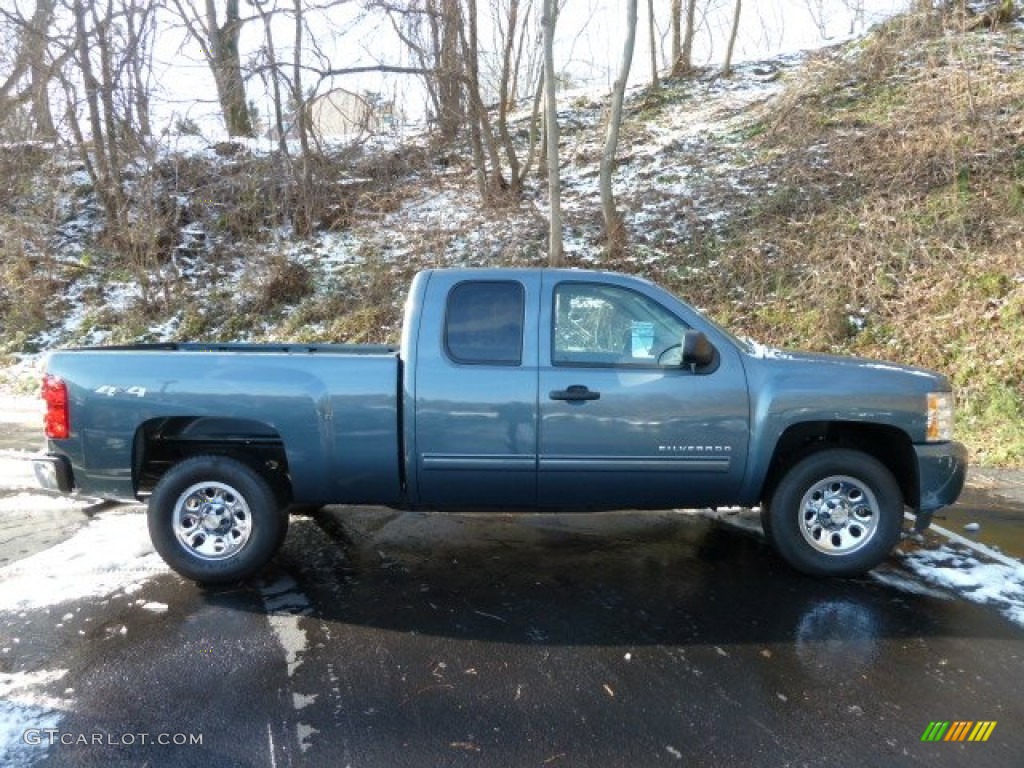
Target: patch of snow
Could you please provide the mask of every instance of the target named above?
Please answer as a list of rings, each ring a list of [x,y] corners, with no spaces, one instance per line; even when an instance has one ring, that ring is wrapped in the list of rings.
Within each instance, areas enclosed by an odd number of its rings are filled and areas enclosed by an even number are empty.
[[[34,765],[44,757],[47,749],[45,740],[40,744],[33,744],[32,733],[38,733],[45,739],[44,729],[57,729],[62,718],[62,711],[68,708],[69,702],[46,695],[40,690],[62,679],[68,670],[38,670],[32,672],[0,673],[0,764],[12,768]]]
[[[315,735],[321,731],[305,723],[299,723],[297,726],[297,735],[299,742],[301,753],[307,752],[312,747],[312,740]]]
[[[302,618],[312,612],[312,606],[308,598],[299,588],[297,583],[289,577],[284,577],[261,590],[270,628],[284,651],[288,677],[292,678],[303,662],[302,658],[308,649],[308,638],[300,623]],[[296,736],[302,752],[306,752],[312,745],[312,739],[319,731],[306,723],[298,722],[296,726]],[[315,701],[317,694],[306,695],[293,691],[292,698],[294,711],[299,711]]]
[[[99,597],[123,590],[127,592],[141,581],[170,571],[152,548],[144,514],[116,510],[100,514],[70,538],[54,547],[0,569],[0,610],[9,611],[39,608],[87,597]]]
[[[6,393],[0,393],[0,423],[15,424],[26,426],[39,426],[42,430],[42,419],[44,408],[42,400],[37,397]]]
[[[305,631],[300,625],[300,619],[312,610],[308,597],[299,591],[297,583],[287,577],[279,580],[270,586],[262,590],[264,604],[273,633],[284,650],[289,678],[293,676],[302,662],[300,658],[307,650],[308,640]]]
[[[948,543],[935,550],[920,550],[903,556],[904,565],[928,584],[948,589],[974,602],[995,605],[1008,619],[1024,627],[1024,564],[992,563],[982,561],[969,552]]]
[[[51,496],[28,492],[23,492],[12,496],[0,497],[0,516],[11,513],[68,511],[82,509],[87,503],[83,501],[63,496]]]
[[[740,340],[749,346],[751,356],[761,359],[777,359],[782,360],[793,359],[793,355],[782,350],[765,345],[750,339],[745,338]]]

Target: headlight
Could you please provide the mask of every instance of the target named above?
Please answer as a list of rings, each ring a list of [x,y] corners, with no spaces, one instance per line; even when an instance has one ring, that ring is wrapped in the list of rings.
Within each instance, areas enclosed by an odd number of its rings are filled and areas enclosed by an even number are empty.
[[[937,442],[950,441],[953,437],[954,415],[954,400],[952,392],[942,392],[938,393],[928,393],[927,398],[927,427],[926,438],[928,442]]]

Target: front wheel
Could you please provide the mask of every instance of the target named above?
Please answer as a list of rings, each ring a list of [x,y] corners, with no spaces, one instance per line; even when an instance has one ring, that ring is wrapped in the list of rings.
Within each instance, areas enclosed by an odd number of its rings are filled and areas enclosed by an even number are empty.
[[[184,577],[206,584],[222,584],[248,578],[264,567],[281,545],[287,528],[287,520],[273,491],[265,479],[245,464],[224,456],[198,456],[181,462],[170,469],[158,483],[149,501],[148,526],[153,545],[170,567]]]
[[[876,459],[859,451],[844,449],[826,449],[810,455],[793,466],[778,485],[768,502],[766,528],[770,530],[770,539],[783,558],[799,571],[816,576],[850,576],[864,573],[882,562],[897,543],[902,526],[904,504],[899,487],[890,471]]]

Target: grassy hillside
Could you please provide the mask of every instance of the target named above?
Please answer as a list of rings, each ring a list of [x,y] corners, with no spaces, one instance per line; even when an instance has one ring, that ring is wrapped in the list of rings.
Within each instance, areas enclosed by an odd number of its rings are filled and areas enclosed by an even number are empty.
[[[933,16],[896,20],[859,43],[821,57],[751,129],[758,163],[774,168],[773,183],[758,204],[733,224],[726,248],[730,287],[741,301],[714,304],[716,313],[752,335],[776,342],[909,361],[946,371],[955,380],[960,408],[960,426],[979,462],[1024,463],[1024,67],[1024,30],[959,34]]]
[[[729,81],[711,72],[630,93],[615,189],[630,232],[630,253],[613,261],[603,256],[596,179],[603,134],[604,97],[583,94],[564,98],[560,113],[568,262],[610,268],[651,276],[739,332],[766,343],[917,363],[947,372],[954,378],[960,405],[959,430],[979,463],[1024,465],[1024,67],[1024,26],[965,32],[958,20],[921,14],[893,21],[862,40],[798,60],[746,65]],[[298,239],[282,159],[242,147],[165,152],[139,164],[128,181],[152,250],[127,250],[105,228],[87,175],[61,153],[34,146],[0,150],[0,349],[9,363],[55,345],[169,339],[383,341],[397,339],[404,288],[422,266],[544,263],[546,240],[544,181],[532,180],[523,198],[483,209],[476,198],[469,152],[422,143],[383,150],[352,147],[320,157],[316,234]]]

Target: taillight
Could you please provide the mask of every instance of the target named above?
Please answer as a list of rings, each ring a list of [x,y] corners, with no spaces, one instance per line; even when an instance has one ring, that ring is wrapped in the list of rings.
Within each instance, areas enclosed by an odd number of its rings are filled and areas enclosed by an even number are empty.
[[[70,434],[69,406],[67,384],[58,376],[46,375],[42,383],[42,397],[46,405],[45,420],[45,433],[48,438],[55,439],[67,439]]]

